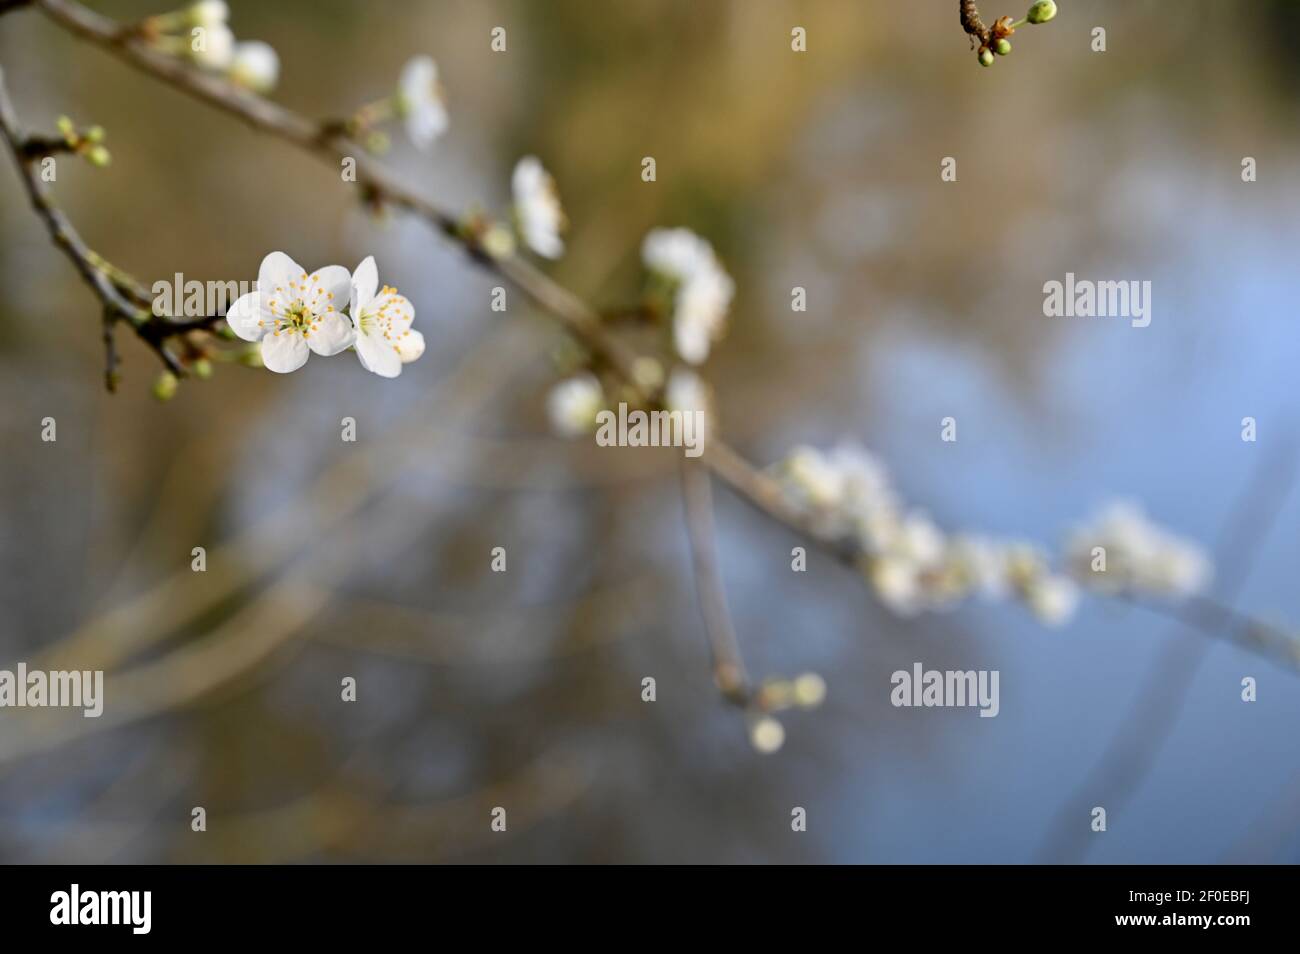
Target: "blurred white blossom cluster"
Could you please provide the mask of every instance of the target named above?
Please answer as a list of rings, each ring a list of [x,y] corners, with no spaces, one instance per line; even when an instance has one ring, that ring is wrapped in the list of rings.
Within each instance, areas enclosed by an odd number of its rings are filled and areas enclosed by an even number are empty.
[[[798,447],[770,470],[792,502],[806,513],[818,534],[853,541],[862,552],[862,572],[880,600],[900,616],[947,608],[973,595],[989,599],[1019,599],[1045,624],[1061,625],[1072,616],[1078,601],[1078,589],[1069,578],[1053,572],[1045,553],[1030,543],[944,533],[923,511],[906,507],[892,487],[887,472],[879,460],[855,443],[845,442],[827,451],[805,446]]]
[[[260,93],[271,91],[278,80],[280,67],[278,55],[270,45],[261,41],[237,41],[228,24],[230,10],[225,0],[198,0],[183,9],[150,17],[140,24],[139,31],[153,46],[166,52],[189,59],[202,68],[224,74],[235,83]]]
[[[564,245],[560,235],[567,225],[555,181],[536,157],[526,156],[517,163],[512,176],[512,188],[514,199],[514,215],[517,229],[525,244],[537,254],[550,259],[557,259],[563,254]]]
[[[397,115],[403,120],[408,136],[417,148],[426,149],[447,130],[449,120],[443,90],[439,82],[437,64],[431,57],[421,55],[408,60],[401,72],[397,91],[392,104]]]
[[[1102,593],[1179,598],[1191,595],[1203,588],[1212,575],[1211,563],[1205,551],[1194,543],[1179,537],[1152,523],[1139,505],[1131,502],[1116,502],[1103,509],[1092,522],[1075,530],[1067,540],[1066,559],[1072,574],[1086,586]]]
[[[708,242],[686,228],[654,229],[643,239],[642,258],[651,276],[652,290],[671,300],[670,331],[676,363],[667,372],[661,360],[647,355],[636,360],[633,385],[645,392],[664,388],[664,409],[671,411],[703,411],[707,430],[713,430],[712,397],[706,382],[690,366],[704,362],[713,343],[722,336],[735,283],[725,271]],[[595,428],[597,412],[611,407],[620,399],[618,386],[604,383],[594,374],[584,371],[556,384],[548,398],[548,412],[553,428],[562,435],[572,437],[589,433]],[[516,214],[526,241],[543,256],[551,242],[548,233],[564,220],[557,206],[552,211],[548,187],[520,187],[537,178],[539,170],[515,174]],[[528,236],[540,226],[544,231],[541,246]]]
[[[687,363],[699,365],[706,360],[712,345],[725,333],[727,313],[735,290],[734,282],[720,264],[710,243],[687,228],[655,229],[645,237],[642,247],[642,261],[652,274],[668,285],[672,300],[672,337],[677,352]]]
[[[562,436],[572,438],[584,436],[595,431],[599,411],[610,409],[620,396],[624,400],[635,395],[620,395],[616,386],[607,387],[594,373],[584,371],[566,378],[554,386],[547,398],[547,412],[552,428]],[[713,427],[712,396],[708,386],[698,374],[684,367],[677,367],[669,375],[664,391],[664,410],[691,413],[702,411],[706,429],[704,441]],[[663,367],[651,358],[642,358],[639,364],[648,379],[657,373],[662,384]],[[651,362],[655,370],[648,369]]]
[[[791,502],[805,512],[818,535],[854,542],[861,551],[863,574],[885,606],[902,615],[947,608],[971,596],[1022,601],[1042,622],[1057,626],[1070,620],[1079,602],[1079,584],[1098,592],[1171,597],[1185,597],[1202,588],[1211,576],[1211,564],[1203,549],[1154,525],[1136,504],[1121,503],[1108,506],[1092,524],[1075,529],[1066,544],[1064,573],[1054,572],[1046,551],[1031,543],[943,533],[923,511],[907,508],[896,494],[881,462],[858,445],[846,441],[828,451],[798,446],[770,470]]]

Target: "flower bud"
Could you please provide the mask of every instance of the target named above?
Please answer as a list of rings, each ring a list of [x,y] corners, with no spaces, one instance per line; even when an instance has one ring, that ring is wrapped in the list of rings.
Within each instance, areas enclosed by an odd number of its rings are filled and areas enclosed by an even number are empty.
[[[778,720],[770,716],[763,716],[753,721],[750,727],[750,741],[757,752],[764,754],[771,754],[780,749],[784,742],[785,735],[784,728]]]
[[[496,259],[506,258],[514,252],[515,244],[513,236],[507,228],[497,223],[493,223],[481,236],[480,244],[484,252],[490,257]]]
[[[996,41],[995,46],[995,52],[999,55],[1003,56],[1007,55],[1011,52],[1012,46],[1010,42],[1007,39],[1003,38]]]
[[[183,11],[187,17],[190,25],[208,27],[225,24],[229,16],[229,9],[225,0],[198,0]]]
[[[107,148],[100,144],[95,144],[84,150],[84,157],[94,166],[102,168],[108,166],[111,161],[111,156]]]
[[[986,47],[981,47],[978,53],[978,58],[981,65],[985,67],[989,67],[993,65],[994,61],[994,54]]]
[[[152,387],[152,394],[158,401],[167,401],[173,398],[177,390],[179,380],[169,371],[163,371],[155,380]]]
[[[236,83],[259,93],[266,93],[272,90],[278,80],[280,67],[277,52],[268,44],[261,41],[245,41],[236,43],[230,70],[230,78]]]
[[[196,377],[203,380],[211,379],[213,372],[213,367],[211,361],[206,358],[199,358],[193,362],[191,369]]]
[[[815,673],[804,673],[795,679],[793,685],[793,693],[796,704],[804,708],[814,708],[818,706],[824,701],[826,694],[826,685],[822,677]]]
[[[1054,18],[1057,13],[1057,6],[1054,0],[1037,0],[1029,9],[1026,19],[1032,24],[1039,24],[1047,22]]]

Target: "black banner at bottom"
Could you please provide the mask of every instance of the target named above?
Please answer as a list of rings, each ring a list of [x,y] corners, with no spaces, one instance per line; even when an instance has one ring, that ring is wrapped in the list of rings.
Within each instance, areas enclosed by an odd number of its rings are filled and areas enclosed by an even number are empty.
[[[402,939],[439,921],[486,929],[492,935],[511,923],[522,930],[563,921],[608,925],[613,918],[656,934],[680,921],[684,930],[715,924],[800,928],[813,919],[823,928],[843,920],[857,932],[923,929],[927,943],[950,936],[986,940],[1099,935],[1182,940],[1196,934],[1222,941],[1285,930],[1295,918],[1294,871],[1285,867],[898,867],[764,873],[761,884],[748,883],[751,871],[742,868],[696,872],[656,886],[656,872],[607,871],[594,881],[580,872],[548,870],[545,875],[521,869],[340,866],[7,867],[0,902],[6,939],[66,936],[74,941],[229,940],[292,938],[295,942]]]

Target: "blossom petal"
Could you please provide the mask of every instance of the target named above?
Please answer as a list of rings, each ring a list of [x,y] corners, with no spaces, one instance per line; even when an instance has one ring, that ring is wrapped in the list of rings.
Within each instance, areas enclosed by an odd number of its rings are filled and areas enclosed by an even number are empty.
[[[311,350],[317,354],[328,357],[338,354],[354,344],[355,338],[355,331],[350,321],[335,309],[321,316],[313,326],[307,342]]]
[[[537,157],[529,155],[521,158],[516,165],[512,175],[512,191],[517,202],[522,200],[536,190],[543,188],[546,175],[543,165]]]
[[[406,119],[406,129],[413,143],[420,149],[425,149],[439,136],[447,130],[448,118],[445,107],[438,101],[432,100],[417,106]]]
[[[306,363],[310,352],[306,341],[300,333],[285,331],[264,336],[261,341],[261,354],[265,368],[278,373],[288,373],[296,370]]]
[[[307,282],[308,291],[305,300],[309,307],[318,314],[326,310],[326,305],[333,305],[336,310],[343,308],[343,303],[349,299],[351,288],[351,274],[344,266],[332,265],[318,269],[309,276]]]
[[[305,273],[303,269],[291,258],[283,252],[275,251],[265,257],[260,266],[258,276],[258,288],[266,296],[264,300],[269,303],[277,288],[284,288],[284,297],[288,295],[291,284],[297,284]]]
[[[400,359],[403,364],[415,361],[424,353],[425,343],[423,335],[419,331],[409,330],[400,334],[395,343],[395,347]]]
[[[355,321],[360,309],[364,307],[372,301],[378,291],[378,277],[376,264],[373,256],[367,256],[355,269],[352,276],[350,299],[351,305],[351,312]]]
[[[258,341],[263,337],[269,326],[262,324],[263,313],[261,307],[261,292],[253,291],[242,296],[232,303],[225,316],[226,323],[234,333],[245,341]]]
[[[399,89],[409,97],[418,97],[432,89],[438,75],[436,63],[431,56],[421,55],[409,59],[404,65],[399,78]]]
[[[700,322],[692,322],[676,321],[674,328],[674,336],[675,344],[679,354],[690,364],[701,364],[707,359],[711,343],[707,329]]]
[[[401,372],[402,362],[397,351],[391,342],[381,334],[357,334],[355,345],[358,355],[363,367],[367,370],[384,377],[391,378],[398,376]]]

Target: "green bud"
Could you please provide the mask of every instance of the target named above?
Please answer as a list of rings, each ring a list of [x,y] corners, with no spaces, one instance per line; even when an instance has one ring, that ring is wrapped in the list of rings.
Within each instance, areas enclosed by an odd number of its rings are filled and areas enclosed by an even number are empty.
[[[255,345],[248,348],[240,355],[239,360],[241,364],[251,368],[260,368],[264,366],[259,347]]]
[[[480,246],[489,257],[496,259],[506,258],[513,254],[515,247],[514,239],[508,229],[497,223],[493,223],[483,234],[480,239]]]
[[[1048,22],[1057,15],[1057,6],[1054,0],[1037,0],[1030,8],[1027,14],[1027,21],[1032,24],[1040,24]]]
[[[177,390],[179,380],[169,371],[164,371],[155,379],[152,389],[153,396],[160,401],[167,401],[173,398]]]
[[[211,379],[213,372],[213,367],[210,361],[206,358],[199,358],[193,362],[191,368],[196,377],[203,380]]]
[[[1012,46],[1010,42],[1004,38],[996,40],[995,47],[995,52],[999,55],[1003,56],[1007,55],[1011,52]]]
[[[994,61],[994,54],[986,47],[981,47],[978,54],[978,58],[981,65],[985,67],[989,67],[993,65]]]
[[[64,138],[70,145],[76,142],[77,136],[75,125],[69,117],[62,115],[58,117],[56,124],[59,131]]]
[[[93,143],[101,143],[104,139],[106,134],[102,126],[94,125],[85,130],[83,137],[86,141]]]
[[[93,165],[100,168],[108,166],[111,161],[111,156],[107,148],[99,144],[95,144],[86,149],[84,153],[86,159]]]
[[[365,146],[368,151],[376,155],[383,155],[388,151],[391,142],[389,136],[381,131],[372,131],[365,137]]]

